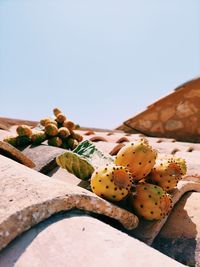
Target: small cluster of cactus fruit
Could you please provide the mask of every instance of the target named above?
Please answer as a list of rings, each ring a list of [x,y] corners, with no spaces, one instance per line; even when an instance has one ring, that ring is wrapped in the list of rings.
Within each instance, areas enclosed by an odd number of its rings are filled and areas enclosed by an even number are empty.
[[[66,116],[56,107],[53,111],[55,117],[54,119],[50,118],[45,118],[40,120],[40,129],[37,128],[33,129],[26,125],[20,125],[16,128],[17,136],[12,136],[4,139],[4,141],[9,143],[15,147],[20,147],[30,145],[30,144],[35,145],[39,145],[47,140],[48,145],[69,149],[73,150],[83,139],[82,135],[79,134],[75,131],[77,127],[72,121],[68,120]]]
[[[178,182],[186,173],[186,163],[184,159],[171,156],[166,156],[162,158],[159,158],[158,153],[151,147],[146,139],[142,139],[133,143],[129,143],[120,150],[114,160],[114,164],[97,168],[93,173],[91,179],[91,188],[94,193],[103,198],[113,201],[119,201],[125,198],[131,206],[137,215],[149,220],[160,220],[168,214],[172,206],[172,199],[170,193],[176,187]]]

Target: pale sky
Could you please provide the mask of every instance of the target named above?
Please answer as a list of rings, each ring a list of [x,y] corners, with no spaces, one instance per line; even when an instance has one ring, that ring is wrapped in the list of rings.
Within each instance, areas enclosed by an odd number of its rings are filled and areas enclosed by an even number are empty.
[[[182,83],[200,74],[200,0],[194,0],[95,0],[0,0],[0,116],[5,117],[38,120],[45,116],[51,116],[53,107],[60,107],[69,118],[82,126],[105,128],[115,128],[125,120],[144,110],[146,106],[167,94]]]

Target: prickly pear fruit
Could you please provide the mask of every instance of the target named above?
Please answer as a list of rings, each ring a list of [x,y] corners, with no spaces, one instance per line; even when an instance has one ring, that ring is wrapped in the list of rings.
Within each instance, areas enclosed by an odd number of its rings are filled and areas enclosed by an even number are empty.
[[[24,136],[31,137],[32,133],[32,131],[30,127],[26,125],[19,125],[16,130],[16,132],[17,132],[19,136]]]
[[[70,137],[68,138],[65,140],[64,139],[64,144],[63,148],[68,148],[69,149],[70,147],[71,150],[75,149],[78,145],[78,141]]]
[[[187,171],[187,167],[185,159],[177,157],[173,157],[173,158],[178,165],[180,166],[182,176],[183,175],[185,175]]]
[[[157,159],[153,169],[151,172],[148,177],[148,181],[157,185],[161,186],[164,190],[168,191],[176,187],[176,186],[178,182],[182,177],[182,175],[186,173],[186,166],[185,161],[178,158],[176,159],[172,157],[169,158]]]
[[[59,137],[63,138],[67,138],[70,134],[69,130],[65,127],[62,127],[58,129],[58,133]]]
[[[62,113],[60,109],[56,108],[54,108],[53,111],[54,115],[56,116],[60,113]]]
[[[44,118],[40,120],[40,124],[43,126],[45,126],[50,123],[51,123],[52,120],[49,118]]]
[[[15,147],[26,146],[30,144],[31,142],[31,138],[26,136],[10,136],[12,137],[8,137],[3,140],[3,141],[8,143]]]
[[[39,131],[37,132],[32,134],[31,139],[31,140],[34,145],[38,145],[45,141],[47,138],[45,132],[41,131]]]
[[[101,167],[96,170],[92,175],[91,180],[91,188],[94,193],[106,199],[114,201],[119,201],[123,199],[129,193],[131,186],[132,180],[132,176],[130,172],[124,167],[122,166],[109,165],[107,166]]]
[[[81,142],[83,140],[83,136],[77,133],[76,133],[73,131],[72,135],[71,133],[72,138],[73,138],[79,142]]]
[[[62,124],[66,119],[66,116],[64,114],[60,113],[58,115],[57,113],[56,120],[57,122]]]
[[[147,176],[150,172],[154,166],[157,154],[155,150],[152,149],[147,140],[143,139],[142,139],[132,143],[130,143],[121,148],[116,157],[114,161],[116,165],[120,165],[128,168],[129,170],[132,174],[134,180],[140,180]]]
[[[4,137],[3,141],[8,143],[15,147],[17,146],[17,136],[10,136],[5,138]]]
[[[45,128],[45,133],[50,136],[56,136],[58,134],[58,130],[57,126],[51,123],[50,123],[46,125]]]
[[[131,204],[136,213],[140,216],[148,220],[159,220],[165,217],[169,212],[171,208],[171,205],[172,201],[170,195],[165,192],[161,187],[152,184],[146,183],[138,183],[135,188],[135,193],[136,194],[131,197]]]
[[[48,140],[48,145],[59,147],[61,147],[62,143],[63,143],[61,138],[59,137],[53,137]]]
[[[63,123],[63,127],[66,127],[70,130],[74,130],[75,129],[75,125],[74,122],[73,122],[69,120],[65,120]]]

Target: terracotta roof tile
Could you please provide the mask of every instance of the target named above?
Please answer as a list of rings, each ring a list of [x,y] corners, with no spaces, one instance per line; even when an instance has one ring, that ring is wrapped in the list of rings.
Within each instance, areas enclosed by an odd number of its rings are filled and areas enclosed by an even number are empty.
[[[38,222],[38,221],[34,221],[31,214],[36,210],[31,208],[32,202],[40,211],[39,205],[50,199],[56,199],[62,201],[57,204],[52,203],[48,208],[53,209],[53,213],[63,209],[69,209],[68,197],[71,193],[76,192],[87,196],[93,194],[80,187],[76,187],[82,182],[73,175],[67,173],[54,165],[56,155],[62,153],[63,149],[51,147],[43,145],[33,148],[27,148],[22,152],[36,163],[36,171],[44,172],[52,178],[46,179],[48,178],[32,170],[27,171],[27,168],[20,165],[16,165],[17,163],[1,157],[0,166],[5,163],[6,166],[15,166],[14,168],[10,167],[13,170],[7,174],[7,178],[11,177],[15,177],[14,182],[18,181],[16,174],[16,169],[21,173],[18,177],[25,177],[25,184],[20,182],[16,188],[18,190],[16,196],[23,199],[23,194],[20,190],[26,185],[30,190],[27,201],[21,210],[26,210],[29,214],[29,225],[21,226],[24,230]],[[200,183],[195,187],[195,182],[190,181],[193,179],[197,182],[200,178],[200,165],[199,161],[200,155],[200,144],[182,142],[178,142],[174,139],[149,137],[144,137],[147,138],[150,144],[162,154],[175,154],[186,159],[188,167],[188,171],[184,181],[178,185],[181,187],[175,192],[174,205],[179,199],[183,193],[189,190],[200,190]],[[98,140],[95,144],[102,152],[112,155],[115,155],[120,148],[128,141],[133,142],[144,136],[137,133],[133,134],[112,130],[114,131],[84,128],[77,131],[78,133],[82,134],[85,140],[89,139]],[[141,224],[137,230],[128,233],[131,235],[136,236],[150,244],[156,236],[164,223],[164,221],[160,222]],[[13,124],[7,131],[3,130],[0,130],[0,141],[6,136],[14,133],[17,126]],[[8,242],[23,231],[19,231],[15,228],[11,228],[14,229],[11,238],[6,239]],[[41,205],[41,210],[44,216],[40,217],[39,221],[42,220],[49,216],[45,212]],[[106,213],[106,215],[112,216],[120,220],[124,223],[123,218],[118,217],[117,213],[111,214]],[[76,204],[75,207],[87,209],[83,201],[82,204]],[[95,212],[104,213],[103,209],[99,206]],[[7,183],[8,188],[12,187],[8,178]],[[17,203],[18,210],[21,204],[19,200]],[[102,203],[108,203],[101,199]],[[8,226],[4,226],[4,232]],[[14,220],[15,224],[20,222]],[[42,184],[44,179],[46,184]],[[5,201],[0,201],[0,203],[5,203]],[[7,204],[12,205],[12,201]],[[127,216],[127,211],[123,211]],[[11,211],[14,215],[14,210]],[[120,208],[117,209],[122,212]],[[43,157],[42,161],[41,153]],[[45,190],[44,192],[39,190]]]
[[[100,267],[109,265],[111,267],[119,267],[123,266],[130,267],[138,267],[145,266],[152,267],[165,265],[166,266],[174,267],[185,266],[160,253],[154,249],[118,230],[102,222],[83,213],[74,211],[70,211],[65,215],[54,216],[47,221],[36,226],[17,239],[0,254],[0,261],[3,267],[10,267],[14,261],[15,266],[26,267],[36,267],[43,266],[52,267],[56,266],[63,267],[73,267],[77,266],[86,267]]]

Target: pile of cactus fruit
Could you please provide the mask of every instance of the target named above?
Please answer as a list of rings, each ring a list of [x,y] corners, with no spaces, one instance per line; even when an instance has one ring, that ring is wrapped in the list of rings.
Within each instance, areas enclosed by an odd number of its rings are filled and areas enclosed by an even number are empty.
[[[126,203],[137,215],[147,220],[161,220],[168,214],[172,207],[172,199],[171,194],[176,187],[178,182],[186,173],[186,163],[184,159],[170,155],[162,157],[151,147],[146,139],[142,139],[131,143],[128,143],[119,150],[118,154],[106,163],[104,158],[105,163],[99,165],[94,162],[90,172],[90,177],[87,172],[85,178],[89,181],[91,190],[97,195],[110,201],[117,202],[121,201]],[[71,172],[77,168],[78,159],[74,160],[74,165],[72,161],[73,157],[80,157],[79,158],[80,165],[87,166],[90,162],[92,165],[91,157],[89,158],[86,152],[81,154],[78,152],[83,150],[83,148],[77,149],[74,151],[80,154],[72,157],[68,152],[56,158],[59,166],[66,169]],[[88,160],[88,164],[84,164],[86,160]],[[88,151],[93,151],[90,147]],[[94,158],[98,158],[96,154]],[[79,173],[73,173],[76,175]],[[88,157],[87,159],[84,154]]]
[[[77,127],[72,121],[68,120],[66,116],[56,107],[53,111],[55,118],[45,118],[40,120],[40,124],[36,127],[32,129],[32,128],[26,125],[19,125],[16,130],[17,134],[18,135],[5,138],[4,141],[16,147],[21,147],[29,145],[39,145],[47,140],[48,145],[59,147],[66,149],[70,149],[73,150],[83,139],[82,135],[79,134],[75,131]]]

